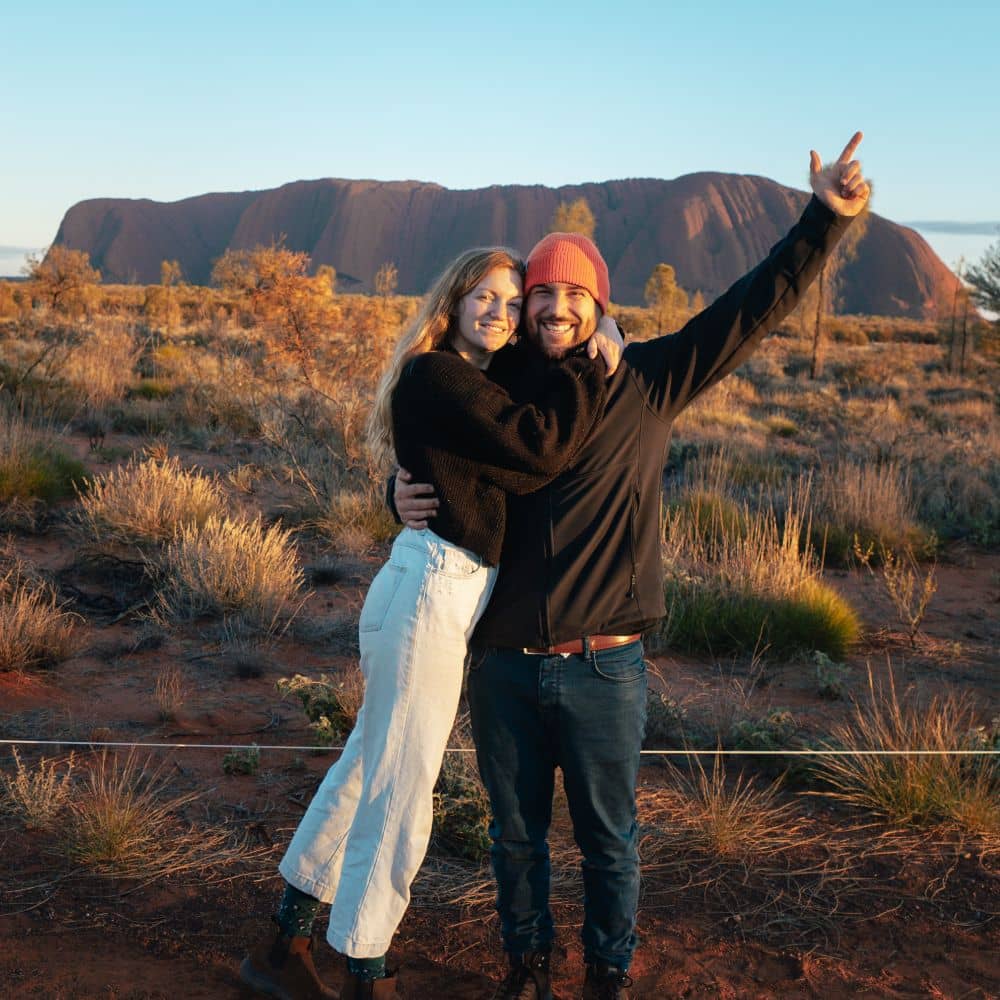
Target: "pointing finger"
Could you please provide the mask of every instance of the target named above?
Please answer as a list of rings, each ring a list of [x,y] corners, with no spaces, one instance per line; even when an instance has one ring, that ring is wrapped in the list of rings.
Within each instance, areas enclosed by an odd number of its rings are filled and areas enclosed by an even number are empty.
[[[854,153],[864,137],[862,131],[857,131],[852,137],[842,152],[837,162],[841,164],[847,164],[853,157]]]

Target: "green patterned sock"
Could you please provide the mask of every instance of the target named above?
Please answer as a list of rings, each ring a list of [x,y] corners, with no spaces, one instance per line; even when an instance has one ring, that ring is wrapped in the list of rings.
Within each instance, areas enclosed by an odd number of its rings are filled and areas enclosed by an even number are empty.
[[[289,937],[306,937],[311,936],[314,921],[321,902],[315,898],[287,883],[276,918],[281,931]]]
[[[384,955],[379,957],[362,959],[347,957],[347,965],[349,973],[365,981],[371,981],[386,977],[386,957]]]

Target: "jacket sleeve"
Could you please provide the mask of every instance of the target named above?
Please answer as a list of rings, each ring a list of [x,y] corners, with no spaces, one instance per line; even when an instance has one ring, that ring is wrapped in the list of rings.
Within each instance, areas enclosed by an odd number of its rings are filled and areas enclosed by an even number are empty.
[[[693,399],[747,359],[766,334],[774,330],[794,308],[823,265],[851,220],[836,215],[813,196],[799,219],[786,236],[772,248],[767,257],[676,333],[628,346],[623,360],[646,396],[649,406],[667,420],[671,420]]]
[[[462,359],[444,352],[430,352],[413,359],[396,389],[401,419],[430,420],[427,431],[441,448],[476,462],[483,476],[510,493],[528,493],[553,480],[569,463],[603,412],[608,397],[604,361],[580,355],[550,366],[538,393],[531,402],[515,403],[507,392]]]

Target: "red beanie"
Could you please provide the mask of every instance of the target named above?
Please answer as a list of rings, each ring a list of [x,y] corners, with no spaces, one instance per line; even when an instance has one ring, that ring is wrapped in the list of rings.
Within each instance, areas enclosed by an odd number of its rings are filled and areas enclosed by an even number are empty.
[[[601,307],[602,311],[607,312],[610,298],[610,283],[607,265],[594,243],[584,235],[569,233],[550,233],[538,242],[528,256],[524,290],[526,296],[535,285],[560,282],[577,285],[587,290]]]

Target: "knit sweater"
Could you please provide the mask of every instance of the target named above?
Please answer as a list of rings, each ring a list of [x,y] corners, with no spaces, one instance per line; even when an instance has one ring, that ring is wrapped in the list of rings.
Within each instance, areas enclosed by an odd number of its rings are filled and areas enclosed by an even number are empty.
[[[431,528],[437,535],[481,556],[490,566],[498,563],[506,526],[506,493],[525,494],[546,485],[567,466],[602,414],[607,397],[604,361],[579,353],[561,362],[549,364],[533,400],[517,404],[483,372],[449,349],[420,354],[405,366],[392,398],[393,431],[398,463],[412,473],[415,482],[433,482],[441,506]]]

